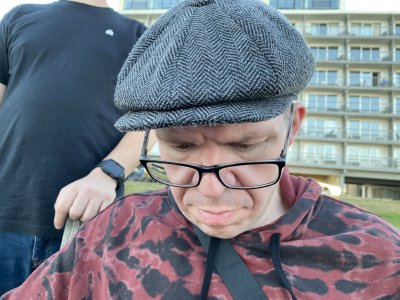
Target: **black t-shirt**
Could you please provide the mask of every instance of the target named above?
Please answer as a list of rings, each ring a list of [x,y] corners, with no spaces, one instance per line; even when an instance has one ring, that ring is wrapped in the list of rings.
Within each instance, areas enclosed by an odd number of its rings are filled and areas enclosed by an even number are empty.
[[[65,0],[43,5],[32,4],[18,6],[4,16],[0,26],[0,82],[7,86],[6,94],[0,106],[0,231],[13,231],[45,236],[59,236],[63,233],[53,227],[54,210],[53,206],[60,189],[69,183],[86,175],[116,146],[122,136],[113,126],[115,122],[122,114],[113,104],[113,95],[118,73],[130,50],[145,29],[143,24],[123,16],[108,8],[102,8]]]

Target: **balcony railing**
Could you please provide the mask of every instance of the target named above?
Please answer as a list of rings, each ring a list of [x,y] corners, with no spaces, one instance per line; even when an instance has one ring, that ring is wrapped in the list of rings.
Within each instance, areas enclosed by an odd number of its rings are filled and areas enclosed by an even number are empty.
[[[299,132],[298,136],[301,137],[314,138],[324,140],[328,138],[333,139],[344,139],[361,141],[376,142],[389,142],[400,143],[400,132],[395,131],[391,130],[358,130],[346,129],[335,127],[324,127],[306,126],[302,126]]]
[[[314,59],[318,62],[327,62],[344,61],[348,60],[352,63],[377,63],[375,64],[383,63],[387,63],[400,62],[400,51],[396,51],[395,53],[388,51],[376,51],[378,52],[370,51],[360,51],[356,53],[353,51],[349,51],[348,55],[343,51],[338,51],[326,49],[315,49],[311,48]]]
[[[295,26],[304,36],[309,37],[348,37],[348,36],[357,38],[362,37],[371,37],[373,38],[387,36],[400,36],[400,29],[382,25],[380,26],[358,26],[350,25],[347,29],[345,25],[341,25],[329,24],[323,23],[319,24],[303,26]]]
[[[341,61],[346,59],[345,56],[344,52],[329,52],[329,50],[324,51],[319,50],[319,52],[317,53],[313,51],[313,55],[314,59],[318,62],[333,61]]]
[[[386,170],[400,170],[400,158],[376,157],[354,156],[349,156],[343,157],[342,155],[330,154],[319,154],[306,152],[302,152],[290,151],[288,155],[288,164],[294,164],[307,165],[315,167],[327,167],[357,169]]]
[[[348,167],[364,168],[373,169],[400,169],[400,165],[398,164],[396,159],[385,157],[375,157],[353,156],[347,156],[345,165]]]
[[[391,109],[388,104],[384,103],[377,103],[379,104],[372,103],[368,105],[363,101],[359,101],[363,104],[355,106],[354,104],[346,103],[339,101],[334,102],[325,100],[309,100],[303,99],[302,101],[307,102],[307,110],[310,112],[346,112],[359,113],[364,115],[367,114],[375,115],[377,114],[386,114],[391,113]],[[393,113],[400,115],[400,111]]]
[[[349,60],[353,62],[365,62],[363,63],[371,62],[389,62],[394,61],[392,58],[392,53],[388,51],[378,51],[370,50],[372,51],[364,50],[358,50],[351,49],[349,55]]]
[[[169,9],[181,2],[184,0],[125,0],[124,3],[124,9],[130,10],[133,9]]]
[[[376,37],[387,36],[391,34],[391,32],[389,26],[376,25],[374,24],[370,26],[365,26],[350,25],[348,32],[348,35],[362,37]]]
[[[346,30],[345,26],[341,26],[320,24],[315,24],[317,25],[305,26],[302,27],[300,26],[296,28],[305,36],[316,37],[327,37],[342,36],[346,35]]]
[[[309,86],[323,86],[323,87],[327,86],[331,86],[333,87],[338,86],[342,86],[343,84],[343,78],[338,76],[328,75],[328,73],[325,77],[323,74],[314,74],[309,84]]]
[[[336,127],[322,127],[324,128],[313,126],[302,126],[299,132],[299,136],[304,137],[317,138],[321,139],[330,138],[342,138],[343,136],[342,130]]]
[[[330,74],[315,73],[310,82],[308,86],[315,87],[337,87],[345,85],[349,87],[356,87],[377,88],[400,87],[400,76],[396,75],[390,78],[375,78],[364,77],[361,75],[349,75],[346,81],[342,76]]]

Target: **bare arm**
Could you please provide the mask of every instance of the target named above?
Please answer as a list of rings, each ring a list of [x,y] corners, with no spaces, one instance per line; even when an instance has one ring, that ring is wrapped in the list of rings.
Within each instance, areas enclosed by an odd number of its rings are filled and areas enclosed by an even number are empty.
[[[101,169],[97,167],[92,170],[88,175],[64,187],[60,192],[56,200],[55,207],[55,213],[54,224],[56,228],[62,228],[68,215],[72,220],[80,220],[84,222],[90,219],[113,202],[116,196],[115,187],[116,189],[116,181],[104,173]],[[144,135],[143,132],[127,132],[116,147],[104,159],[112,159],[116,161],[124,167],[126,176],[130,174],[136,167],[139,163],[139,158]],[[151,134],[149,143],[150,147],[155,143],[155,135]]]
[[[2,102],[2,101],[4,97],[4,96],[7,86],[1,83],[0,84],[0,107]]]

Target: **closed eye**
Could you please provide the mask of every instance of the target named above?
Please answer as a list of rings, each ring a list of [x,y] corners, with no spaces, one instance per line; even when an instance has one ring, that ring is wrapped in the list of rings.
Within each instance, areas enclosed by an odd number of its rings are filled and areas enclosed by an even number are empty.
[[[170,144],[170,147],[174,150],[180,152],[185,152],[191,150],[195,147],[195,145],[190,143],[173,143],[175,144]]]
[[[239,143],[235,144],[231,144],[229,145],[237,151],[242,152],[246,152],[252,150],[256,148],[257,144],[250,144],[242,143]]]

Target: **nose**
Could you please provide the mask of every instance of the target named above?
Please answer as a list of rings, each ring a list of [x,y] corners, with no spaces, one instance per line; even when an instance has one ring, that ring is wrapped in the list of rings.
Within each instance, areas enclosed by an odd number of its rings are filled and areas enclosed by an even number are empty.
[[[214,198],[216,199],[220,197],[227,188],[222,184],[214,173],[203,173],[200,183],[197,187],[198,191],[204,196],[210,198]]]

